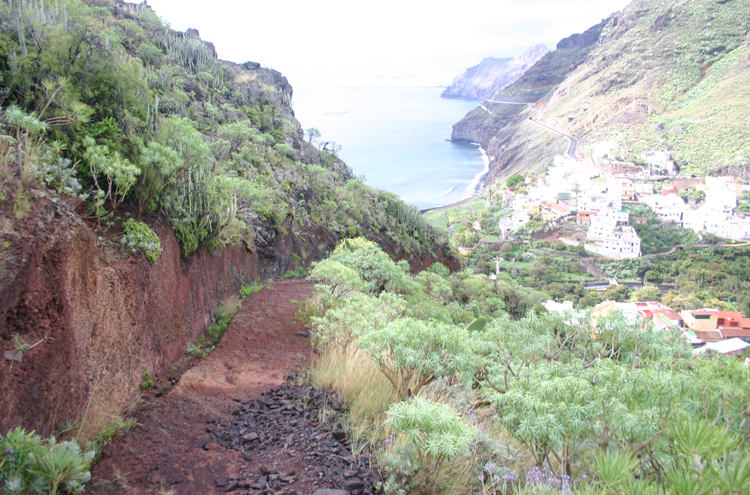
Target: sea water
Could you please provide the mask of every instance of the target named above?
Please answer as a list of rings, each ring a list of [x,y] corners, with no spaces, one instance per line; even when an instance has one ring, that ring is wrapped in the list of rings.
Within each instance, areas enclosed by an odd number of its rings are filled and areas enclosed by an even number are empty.
[[[318,141],[334,141],[343,147],[338,154],[358,176],[365,175],[367,185],[395,193],[405,201],[422,209],[448,204],[471,196],[477,189],[488,164],[488,159],[477,144],[450,142],[452,126],[478,105],[479,100],[445,99],[440,97],[442,87],[377,87],[303,88],[294,89],[293,109],[304,130],[315,126],[323,135]]]

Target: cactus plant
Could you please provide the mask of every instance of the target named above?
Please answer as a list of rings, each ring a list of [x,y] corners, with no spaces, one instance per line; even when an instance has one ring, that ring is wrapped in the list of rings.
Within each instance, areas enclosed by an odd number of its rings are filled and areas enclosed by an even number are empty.
[[[474,332],[479,332],[483,330],[487,324],[487,318],[482,317],[478,306],[473,304],[472,310],[475,318],[466,328],[467,331]]]

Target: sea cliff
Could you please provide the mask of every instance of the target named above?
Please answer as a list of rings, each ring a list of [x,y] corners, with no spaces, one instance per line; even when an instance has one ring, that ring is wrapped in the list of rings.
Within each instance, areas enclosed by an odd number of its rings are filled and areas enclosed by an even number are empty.
[[[544,55],[550,50],[542,44],[538,44],[529,48],[515,58],[498,58],[488,57],[482,60],[479,64],[468,69],[462,74],[456,77],[448,88],[447,87],[440,96],[448,98],[467,98],[490,99],[498,92],[504,89],[513,83],[538,61]]]

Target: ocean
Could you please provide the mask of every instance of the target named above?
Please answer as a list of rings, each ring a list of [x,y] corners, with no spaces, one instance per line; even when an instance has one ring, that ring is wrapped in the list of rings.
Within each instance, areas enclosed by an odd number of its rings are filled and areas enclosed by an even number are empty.
[[[443,87],[379,87],[305,88],[294,89],[293,109],[303,128],[315,127],[322,133],[321,141],[334,141],[342,147],[339,155],[358,176],[364,175],[368,185],[397,194],[405,201],[422,209],[448,204],[471,196],[479,185],[480,178],[486,171],[488,159],[478,145],[450,142],[451,126],[480,104],[478,100],[449,99],[440,98]]]

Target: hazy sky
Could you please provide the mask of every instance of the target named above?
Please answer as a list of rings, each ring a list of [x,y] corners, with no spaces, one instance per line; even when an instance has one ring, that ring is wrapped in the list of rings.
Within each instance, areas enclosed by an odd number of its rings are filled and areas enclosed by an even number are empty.
[[[254,61],[281,71],[294,86],[309,86],[379,84],[448,84],[454,75],[488,56],[502,57],[515,56],[532,44],[545,43],[551,50],[559,40],[573,33],[584,31],[610,14],[623,8],[630,0],[470,0],[449,2],[441,1],[385,0],[366,2],[351,0],[326,0],[310,1],[288,0],[148,0],[149,5],[175,29],[184,30],[191,27],[199,30],[203,39],[214,43],[221,58],[237,62]]]

